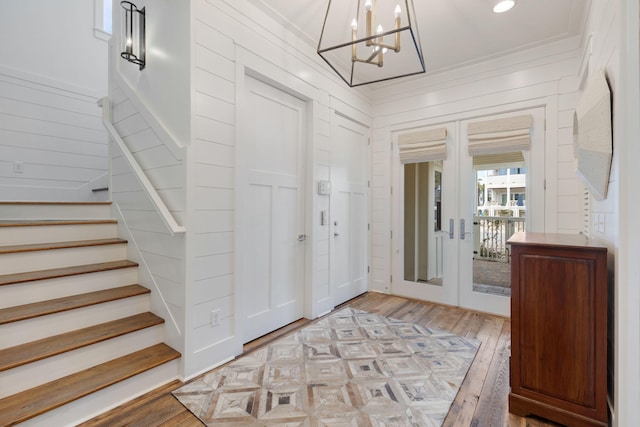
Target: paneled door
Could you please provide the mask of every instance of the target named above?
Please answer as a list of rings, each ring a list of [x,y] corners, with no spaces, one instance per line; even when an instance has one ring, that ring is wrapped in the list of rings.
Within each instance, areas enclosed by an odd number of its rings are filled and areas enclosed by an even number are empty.
[[[248,76],[245,82],[245,95],[243,102],[242,136],[238,150],[241,181],[242,213],[242,247],[238,254],[242,260],[237,275],[242,284],[241,306],[244,310],[244,343],[249,341],[303,317],[304,277],[304,166],[305,102],[281,90]]]
[[[334,117],[331,151],[331,167],[330,172],[332,186],[330,204],[332,234],[330,248],[331,291],[333,296],[334,305],[338,305],[367,291],[368,287],[368,159],[368,130],[363,126],[336,113]]]

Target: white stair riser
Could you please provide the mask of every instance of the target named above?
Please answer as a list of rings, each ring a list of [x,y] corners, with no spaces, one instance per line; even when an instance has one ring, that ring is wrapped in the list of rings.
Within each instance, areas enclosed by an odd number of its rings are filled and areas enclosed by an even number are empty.
[[[0,348],[7,348],[13,346],[90,326],[149,311],[149,295],[143,295],[109,302],[26,320],[0,325]]]
[[[114,261],[123,260],[127,259],[127,247],[126,243],[70,248],[2,254],[0,257],[0,274],[10,274],[76,266],[80,265]]]
[[[0,372],[0,398],[5,397],[78,372],[111,360],[162,342],[163,338],[163,324],[152,327],[78,349],[12,369],[4,372]]]
[[[67,241],[100,239],[117,237],[117,224],[113,223],[102,223],[100,224],[81,224],[59,225],[23,226],[6,226],[0,227],[0,240],[3,246],[29,244],[47,243]]]
[[[137,283],[137,267],[125,268],[78,275],[0,286],[0,309],[75,295],[135,284]]]
[[[22,203],[20,204],[2,204],[0,207],[0,219],[5,220],[56,220],[60,219],[64,220],[69,219],[103,219],[111,217],[109,204],[26,204]]]
[[[179,360],[174,360],[133,377],[127,380],[113,385],[83,398],[77,400],[54,410],[20,424],[20,427],[49,427],[54,426],[58,427],[75,426],[82,422],[89,420],[108,410],[118,406],[178,378]]]

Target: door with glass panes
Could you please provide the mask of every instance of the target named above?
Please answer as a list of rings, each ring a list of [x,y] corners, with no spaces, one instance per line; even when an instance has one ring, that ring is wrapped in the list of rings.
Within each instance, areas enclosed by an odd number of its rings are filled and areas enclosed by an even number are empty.
[[[544,108],[538,108],[512,113],[450,122],[416,131],[400,132],[395,137],[393,160],[394,177],[392,250],[393,254],[392,292],[399,295],[508,316],[510,311],[510,251],[506,242],[513,233],[526,230],[544,231]],[[445,135],[445,140],[432,138],[434,134]]]

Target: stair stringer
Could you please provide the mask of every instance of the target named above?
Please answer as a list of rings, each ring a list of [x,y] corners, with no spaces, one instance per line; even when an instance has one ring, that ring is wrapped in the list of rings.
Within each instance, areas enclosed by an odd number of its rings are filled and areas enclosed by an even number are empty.
[[[112,216],[117,220],[118,236],[128,241],[127,250],[127,259],[138,263],[138,283],[143,286],[151,290],[150,301],[150,311],[154,313],[165,320],[164,327],[164,342],[181,353],[183,357],[179,359],[180,371],[178,372],[183,372],[182,366],[185,352],[184,333],[184,329],[181,325],[180,320],[172,310],[163,291],[159,285],[136,239],[135,230],[131,230],[128,225],[126,219],[117,203],[112,203]],[[167,235],[167,238],[175,239],[176,243],[179,243],[184,250],[185,245],[184,242],[185,234],[173,236]]]

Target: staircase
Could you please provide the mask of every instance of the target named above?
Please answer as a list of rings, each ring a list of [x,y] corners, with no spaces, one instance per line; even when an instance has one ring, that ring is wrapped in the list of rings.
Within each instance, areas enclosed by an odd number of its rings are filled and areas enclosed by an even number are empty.
[[[127,260],[127,242],[117,238],[117,223],[109,217],[109,203],[58,203],[0,202],[0,426],[57,426],[74,425],[176,378],[180,354],[163,343],[163,320],[150,312],[149,290],[137,284],[137,264]]]

